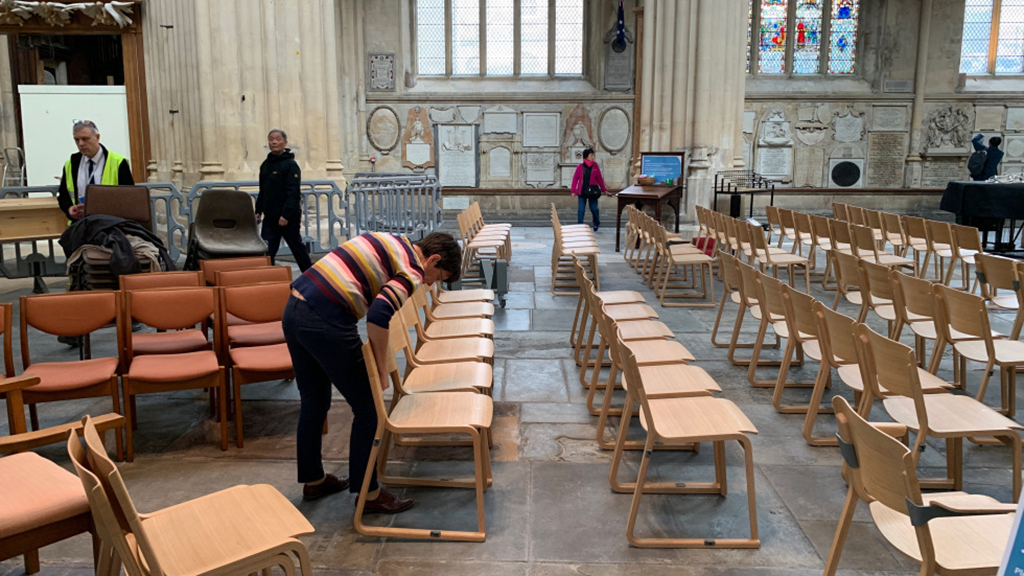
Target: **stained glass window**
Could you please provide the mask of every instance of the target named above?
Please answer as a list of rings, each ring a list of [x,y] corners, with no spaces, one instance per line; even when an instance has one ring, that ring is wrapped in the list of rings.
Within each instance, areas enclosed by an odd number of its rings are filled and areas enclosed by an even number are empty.
[[[796,8],[796,23],[794,27],[793,72],[797,74],[815,74],[820,72],[820,44],[822,29],[822,8],[821,3],[825,0],[798,0]]]
[[[583,25],[583,0],[556,0],[555,11],[555,54],[554,71],[556,75],[582,75]]]
[[[834,0],[832,6],[832,13],[828,65],[828,74],[853,74],[856,52],[856,43],[859,7],[859,0]]]
[[[749,48],[751,43],[753,23],[753,0],[748,0],[748,16],[747,39],[747,44]],[[746,58],[746,71],[750,73],[751,57],[751,52],[748,48]]]
[[[452,0],[452,75],[480,75],[480,23],[479,0]]]
[[[445,34],[445,0],[417,0],[417,34],[418,68],[420,74],[427,75],[442,75],[446,73]]]
[[[1024,74],[1024,0],[966,0],[961,48],[960,72],[973,75],[988,74],[1004,75],[1015,74]]]
[[[780,74],[785,72],[786,36],[786,28],[788,21],[788,0],[761,0],[760,21],[758,72],[764,74]]]
[[[514,71],[514,0],[486,0],[486,26],[487,60],[486,71],[487,75],[512,75]]]

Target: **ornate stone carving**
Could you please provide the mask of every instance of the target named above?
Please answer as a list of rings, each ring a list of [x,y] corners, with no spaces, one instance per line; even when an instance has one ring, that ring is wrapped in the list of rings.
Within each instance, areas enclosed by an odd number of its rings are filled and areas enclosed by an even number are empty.
[[[761,132],[761,136],[758,142],[759,147],[769,147],[792,146],[792,136],[789,122],[785,120],[784,112],[780,109],[774,109],[769,111],[766,118],[762,123]]]
[[[927,138],[926,143],[928,149],[965,149],[970,140],[970,118],[963,109],[951,104],[944,108],[931,112],[926,121]]]
[[[374,92],[393,92],[395,89],[395,53],[383,53],[371,54],[367,54],[367,91]]]
[[[409,110],[403,140],[403,166],[415,169],[421,169],[434,166],[434,142],[427,112],[425,108],[420,106],[415,106]]]
[[[453,107],[449,107],[445,108],[431,108],[429,112],[430,120],[435,123],[451,123],[455,121],[456,113],[456,109]]]
[[[386,155],[398,145],[400,133],[399,119],[396,111],[389,106],[382,105],[374,109],[367,118],[367,136],[370,144],[377,150]]]
[[[813,146],[821,143],[824,139],[828,129],[828,125],[821,121],[818,108],[814,106],[803,107],[798,110],[798,121],[795,127],[795,135],[799,141],[808,146]]]
[[[585,107],[581,104],[577,104],[567,115],[565,130],[562,142],[562,159],[568,161],[574,160],[571,150],[577,148],[593,147],[595,142],[591,118]]]
[[[481,108],[480,106],[457,106],[464,123],[475,123],[480,114]]]
[[[863,118],[864,113],[854,110],[852,106],[848,106],[842,113],[838,112],[833,112],[832,126],[833,130],[833,140],[840,142],[856,142],[863,139],[865,132],[865,128]]]

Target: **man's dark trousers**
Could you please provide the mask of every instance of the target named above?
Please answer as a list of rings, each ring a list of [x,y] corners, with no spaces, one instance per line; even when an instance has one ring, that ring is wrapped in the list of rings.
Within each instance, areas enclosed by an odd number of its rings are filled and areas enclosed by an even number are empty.
[[[280,226],[278,222],[272,222],[264,220],[261,230],[261,236],[268,246],[268,253],[273,264],[283,237],[302,273],[311,266],[311,260],[302,241],[299,220],[291,221],[285,226]]]

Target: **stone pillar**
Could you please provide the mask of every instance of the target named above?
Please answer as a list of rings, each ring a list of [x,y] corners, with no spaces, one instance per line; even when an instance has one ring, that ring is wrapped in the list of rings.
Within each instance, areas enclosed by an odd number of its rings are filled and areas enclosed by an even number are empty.
[[[921,185],[923,166],[921,154],[925,148],[922,139],[922,128],[926,87],[929,38],[931,26],[932,0],[922,0],[921,7],[915,75],[915,94],[911,119],[911,134],[905,174],[905,187],[917,188]]]
[[[649,0],[644,8],[643,60],[639,139],[641,151],[686,151],[689,157],[687,217],[692,218],[694,204],[708,206],[712,203],[711,182],[716,171],[732,167],[736,157],[741,157],[741,138],[745,75],[743,54],[746,4],[743,0]]]
[[[196,9],[197,45],[199,76],[201,121],[200,130],[202,145],[202,153],[199,174],[203,180],[223,180],[224,168],[220,152],[221,151],[217,118],[215,95],[213,89],[217,81],[214,65],[212,38],[217,31],[211,20],[214,0],[197,0]]]
[[[338,120],[340,148],[339,153],[341,161],[352,172],[358,171],[360,166],[369,170],[367,150],[365,142],[366,122],[364,48],[363,32],[364,26],[363,17],[364,13],[363,0],[350,0],[339,3],[335,17],[337,63],[335,68],[338,76],[337,86]]]

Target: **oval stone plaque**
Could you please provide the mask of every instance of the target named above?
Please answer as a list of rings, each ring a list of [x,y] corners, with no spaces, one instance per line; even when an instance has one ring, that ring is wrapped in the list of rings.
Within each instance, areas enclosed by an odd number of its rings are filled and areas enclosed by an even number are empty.
[[[833,181],[837,186],[844,187],[848,187],[857,183],[861,176],[861,171],[859,166],[853,162],[845,161],[837,164],[833,167],[831,175]]]
[[[400,125],[398,116],[395,110],[388,106],[379,106],[372,111],[367,119],[367,134],[370,144],[379,151],[386,154],[395,148],[399,142],[400,132]]]
[[[628,114],[622,107],[614,106],[605,110],[600,116],[598,134],[601,145],[612,154],[619,152],[626,146],[629,140],[631,128]]]

